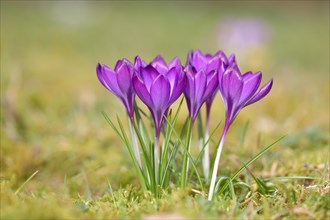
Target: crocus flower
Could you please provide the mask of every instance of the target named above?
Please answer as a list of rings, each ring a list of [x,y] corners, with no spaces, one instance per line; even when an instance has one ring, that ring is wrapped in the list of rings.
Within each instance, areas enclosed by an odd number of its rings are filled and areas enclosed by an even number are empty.
[[[231,124],[241,109],[260,100],[268,94],[272,88],[273,80],[270,80],[263,86],[258,90],[261,82],[262,76],[261,72],[252,73],[251,71],[246,73],[242,75],[239,69],[236,64],[232,64],[225,72],[223,75],[219,75],[219,87],[222,98],[224,102],[226,112],[226,116],[224,128],[218,148],[215,160],[214,165],[210,187],[208,198],[208,200],[212,200],[214,190],[218,167],[223,146],[226,135]]]
[[[272,87],[273,81],[272,79],[268,81],[265,85],[258,90],[261,82],[262,77],[262,73],[260,72],[253,73],[250,71],[242,75],[239,69],[235,63],[228,68],[222,76],[219,75],[219,87],[221,95],[225,105],[226,115],[225,127],[228,128],[235,118],[241,109],[260,100],[268,94]]]
[[[190,66],[193,72],[197,72],[201,70],[205,71],[209,83],[214,76],[214,72],[215,70],[217,75],[222,75],[226,69],[229,65],[235,62],[235,58],[232,54],[228,59],[224,52],[220,50],[213,55],[209,54],[204,54],[199,50],[194,51],[190,51],[188,55],[187,62],[187,66]],[[206,108],[206,115],[204,139],[201,135],[199,142],[199,149],[202,150],[205,142],[209,139],[209,134],[210,112],[211,108],[214,98],[218,91],[217,86],[210,88],[213,89],[210,96],[205,100]],[[210,166],[209,149],[209,144],[207,143],[204,149],[203,156],[203,168],[204,174],[207,178],[209,175]],[[216,80],[216,84],[218,84],[218,80]]]
[[[159,54],[150,64],[146,65],[141,61],[139,70],[133,78],[133,85],[137,95],[148,107],[152,115],[154,121],[156,133],[155,135],[154,150],[154,160],[156,181],[158,181],[158,172],[160,151],[159,148],[159,140],[162,122],[165,115],[166,115],[169,108],[172,103],[177,100],[182,93],[185,85],[185,76],[183,72],[183,68],[179,59],[175,58],[167,65],[163,58]],[[140,60],[137,56],[136,61]]]
[[[228,59],[224,52],[220,50],[213,55],[209,54],[204,54],[199,50],[195,50],[197,51],[190,51],[188,55],[187,61],[187,65],[191,66],[194,72],[197,72],[203,68],[206,73],[208,78],[212,77],[213,75],[213,71],[216,70],[217,74],[221,74],[221,76],[229,65],[235,62],[235,58],[232,54]],[[217,88],[216,90],[215,88],[212,94],[206,101],[207,109],[209,110],[212,104],[214,98],[217,92]]]
[[[132,83],[132,78],[134,74],[135,68],[137,68],[144,65],[143,62],[136,61],[134,65],[125,59],[121,59],[123,60],[118,60],[114,69],[114,70],[105,65],[98,64],[96,69],[97,75],[99,80],[103,85],[106,88],[121,100],[125,107],[126,107],[127,113],[130,119],[129,121],[133,148],[135,157],[140,167],[142,166],[136,135],[133,124],[134,116],[134,106],[135,94]]]
[[[101,82],[103,86],[120,99],[126,108],[128,114],[132,121],[134,114],[134,107],[135,93],[131,82],[133,75],[134,71],[134,67],[132,63],[125,59],[122,59],[117,62],[114,70],[105,65],[98,64],[96,70],[99,81]]]
[[[136,76],[133,77],[133,85],[136,93],[142,101],[142,102],[146,104],[150,111],[154,120],[156,131],[156,137],[159,137],[162,122],[163,118],[171,104],[179,98],[183,91],[185,84],[185,77],[183,73],[183,68],[179,59],[175,58],[167,65],[163,58],[159,54],[150,64],[146,65],[141,61],[140,69],[137,72]],[[136,60],[140,60],[138,57]]]
[[[213,95],[214,91],[218,85],[217,74],[217,70],[214,70],[208,73],[203,69],[202,69],[197,72],[191,67],[189,66],[185,69],[186,71],[187,83],[184,92],[190,116],[193,122],[196,118],[198,114],[199,110],[204,102]]]
[[[202,105],[214,92],[217,87],[218,83],[217,76],[217,70],[213,70],[208,73],[202,68],[197,73],[194,68],[188,65],[185,69],[187,81],[184,93],[186,100],[190,116],[190,120],[188,126],[189,138],[186,144],[186,151],[184,155],[182,171],[182,176],[181,185],[183,189],[186,184],[187,177],[189,166],[189,161],[188,154],[190,150],[190,144],[192,137],[192,129],[195,120]]]

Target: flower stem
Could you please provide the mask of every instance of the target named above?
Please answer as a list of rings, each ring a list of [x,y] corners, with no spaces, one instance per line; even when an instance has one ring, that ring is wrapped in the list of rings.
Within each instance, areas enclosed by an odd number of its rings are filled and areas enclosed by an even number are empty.
[[[208,138],[209,140],[209,133],[210,115],[210,110],[211,109],[207,108],[206,113],[206,122],[205,126],[204,143],[207,141],[208,141],[208,143],[207,143],[205,147],[203,157],[204,155],[203,162],[203,167],[204,175],[207,179],[209,177],[210,167],[209,149],[209,144]]]
[[[189,169],[189,155],[188,155],[190,151],[190,145],[192,138],[192,127],[193,123],[191,118],[188,122],[187,136],[185,149],[183,163],[181,175],[181,188],[184,189],[186,185],[188,171]]]
[[[134,153],[135,156],[137,160],[140,167],[141,168],[142,168],[141,157],[140,158],[140,153],[138,145],[138,142],[135,129],[133,124],[134,124],[133,118],[132,120],[131,118],[127,121],[129,121],[129,125],[130,129],[132,142]]]
[[[160,155],[159,142],[159,138],[160,134],[156,134],[155,138],[154,147],[154,162],[155,172],[156,184],[157,186],[159,182],[158,180],[159,174],[158,176],[159,168],[159,159]]]
[[[215,188],[215,183],[216,181],[218,168],[220,160],[222,150],[225,138],[227,133],[228,128],[229,127],[225,126],[219,145],[217,149],[216,159],[215,160],[212,175],[211,183],[208,196],[208,200],[210,201],[212,200]]]

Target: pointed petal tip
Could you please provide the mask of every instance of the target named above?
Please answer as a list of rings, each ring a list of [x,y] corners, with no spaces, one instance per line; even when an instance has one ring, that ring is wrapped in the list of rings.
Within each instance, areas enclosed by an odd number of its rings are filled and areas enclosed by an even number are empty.
[[[98,64],[97,62],[96,69],[97,74],[100,74],[102,70],[102,66],[99,62]]]
[[[246,106],[250,105],[260,100],[266,96],[270,91],[272,89],[273,83],[273,78],[269,80],[265,85],[261,87],[261,89],[257,92],[255,94],[245,105]]]

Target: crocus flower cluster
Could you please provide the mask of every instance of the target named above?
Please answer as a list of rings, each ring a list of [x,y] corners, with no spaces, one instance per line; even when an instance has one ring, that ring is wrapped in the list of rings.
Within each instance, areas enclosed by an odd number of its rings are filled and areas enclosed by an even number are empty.
[[[139,164],[139,168],[143,169],[140,157],[140,151],[136,138],[137,126],[133,126],[135,118],[135,98],[137,94],[140,99],[148,108],[153,119],[155,131],[155,137],[153,153],[155,180],[156,184],[161,184],[160,178],[158,178],[159,168],[161,166],[159,142],[162,126],[172,104],[183,94],[186,100],[190,121],[190,126],[187,140],[191,140],[192,128],[202,106],[206,102],[206,121],[204,143],[208,138],[208,131],[210,115],[210,111],[214,98],[219,90],[223,100],[226,112],[223,132],[217,148],[212,176],[210,183],[209,200],[213,198],[215,182],[217,175],[217,170],[224,140],[230,126],[241,109],[249,105],[258,101],[268,94],[272,86],[272,79],[258,90],[260,85],[262,76],[261,72],[254,73],[248,72],[242,74],[239,69],[234,55],[227,57],[221,50],[213,55],[209,54],[204,54],[199,50],[189,52],[185,66],[181,66],[181,62],[176,56],[171,62],[167,63],[160,54],[149,63],[145,62],[138,55],[133,63],[125,59],[119,60],[113,69],[105,65],[98,64],[96,70],[98,78],[102,85],[121,100],[126,109],[131,126],[134,155]],[[187,141],[188,145],[184,154],[181,185],[184,187],[188,171],[189,163],[188,157],[190,146],[190,141]],[[203,163],[206,178],[208,178],[209,166],[209,151],[207,146],[205,149]],[[147,172],[149,181],[151,184],[150,170]],[[145,148],[142,152],[146,153]]]

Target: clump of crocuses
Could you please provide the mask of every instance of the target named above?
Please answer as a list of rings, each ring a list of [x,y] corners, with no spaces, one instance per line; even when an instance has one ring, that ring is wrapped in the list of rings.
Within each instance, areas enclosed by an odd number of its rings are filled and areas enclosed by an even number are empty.
[[[98,64],[96,70],[99,81],[112,93],[119,98],[126,108],[130,134],[130,139],[127,135],[121,119],[117,117],[118,129],[105,113],[107,120],[127,148],[129,152],[143,188],[152,192],[157,196],[160,189],[167,188],[171,182],[179,185],[183,188],[192,181],[193,174],[195,174],[201,189],[204,190],[203,184],[209,184],[208,200],[212,200],[218,174],[217,173],[224,141],[230,126],[239,113],[245,106],[255,103],[267,95],[271,89],[273,81],[269,81],[259,89],[262,77],[261,72],[248,72],[241,74],[234,55],[227,57],[222,50],[214,54],[204,54],[199,50],[189,52],[185,67],[176,56],[168,64],[160,54],[149,63],[137,56],[133,63],[125,59],[119,60],[113,69],[105,65]],[[225,107],[224,127],[218,144],[215,148],[214,153],[210,154],[209,145],[210,138],[209,133],[210,114],[212,103],[219,90]],[[198,128],[205,127],[203,135],[199,135],[199,155],[195,159],[190,153],[194,124],[198,117]],[[185,98],[189,114],[180,132],[176,131],[176,123],[184,98]],[[205,124],[203,124],[200,115],[200,110],[205,103],[206,112]],[[137,105],[136,94],[149,111],[150,115]],[[172,105],[182,96],[184,97],[176,108],[171,109]],[[204,178],[201,178],[199,163],[200,155]],[[147,124],[151,119],[152,123],[152,131]],[[209,161],[214,161],[212,165]]]

